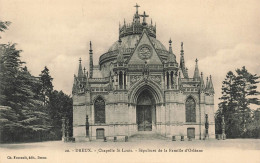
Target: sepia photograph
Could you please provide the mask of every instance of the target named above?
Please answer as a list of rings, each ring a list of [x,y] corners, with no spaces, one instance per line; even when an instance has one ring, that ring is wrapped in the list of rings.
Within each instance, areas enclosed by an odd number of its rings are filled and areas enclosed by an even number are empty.
[[[147,0],[138,1],[96,0],[0,0],[0,163],[46,162],[51,163],[99,162],[142,163],[202,162],[209,163],[221,162],[242,163],[260,163],[260,22],[260,1],[256,0]]]

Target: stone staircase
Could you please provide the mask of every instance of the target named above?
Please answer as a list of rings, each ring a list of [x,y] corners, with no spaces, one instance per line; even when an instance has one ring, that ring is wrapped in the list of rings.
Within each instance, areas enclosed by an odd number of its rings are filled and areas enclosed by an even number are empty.
[[[158,133],[151,131],[139,131],[138,133],[129,137],[129,141],[133,141],[148,140],[154,140],[158,139],[163,140],[167,140],[170,138],[167,138],[164,136]]]

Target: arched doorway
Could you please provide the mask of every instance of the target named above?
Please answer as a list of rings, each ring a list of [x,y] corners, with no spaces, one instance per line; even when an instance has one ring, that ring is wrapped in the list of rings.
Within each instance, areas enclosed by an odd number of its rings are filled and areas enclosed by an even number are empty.
[[[138,131],[152,131],[152,127],[156,122],[156,107],[154,98],[150,91],[146,90],[143,90],[139,95],[137,99],[136,113],[137,117],[136,120],[137,118]]]

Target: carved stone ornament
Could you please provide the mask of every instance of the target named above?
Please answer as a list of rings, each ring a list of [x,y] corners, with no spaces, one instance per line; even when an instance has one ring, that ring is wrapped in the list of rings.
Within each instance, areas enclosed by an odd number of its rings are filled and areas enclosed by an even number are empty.
[[[160,86],[161,84],[161,76],[159,75],[153,75],[149,77],[152,79],[150,80],[152,80],[159,84]]]
[[[132,85],[138,81],[140,80],[141,76],[130,76],[130,84]]]
[[[152,54],[152,50],[151,46],[147,45],[148,44],[145,44],[141,45],[138,49],[138,54],[139,58],[143,60],[147,60],[151,58]]]
[[[79,88],[81,89],[85,87],[84,86],[83,84],[79,84]]]

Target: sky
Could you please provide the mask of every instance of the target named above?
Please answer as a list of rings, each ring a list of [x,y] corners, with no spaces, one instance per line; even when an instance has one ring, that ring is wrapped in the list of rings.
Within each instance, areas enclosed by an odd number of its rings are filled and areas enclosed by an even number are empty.
[[[171,37],[173,47],[173,51],[179,63],[181,42],[184,42],[184,54],[190,77],[194,76],[193,75],[196,57],[198,60],[199,70],[203,72],[205,78],[211,74],[215,90],[215,108],[217,107],[218,99],[221,95],[221,85],[227,72],[246,66],[249,72],[260,75],[260,1],[256,0],[220,0],[216,1],[210,0],[141,0],[137,1],[125,0],[123,1],[117,0],[17,0],[0,0],[0,20],[13,22],[5,33],[1,33],[0,43],[6,43],[8,42],[17,43],[17,48],[23,50],[21,54],[21,59],[26,62],[27,67],[33,75],[38,76],[45,66],[49,68],[53,81],[54,89],[61,90],[68,94],[72,93],[73,75],[77,73],[79,59],[81,56],[83,65],[88,69],[89,60],[88,58],[89,42],[92,41],[94,56],[94,65],[98,64],[99,56],[108,51],[109,47],[118,39],[118,33],[119,21],[122,25],[125,18],[127,23],[132,22],[132,18],[135,11],[134,5],[137,3],[141,6],[138,13],[145,11],[149,16],[146,22],[150,22],[151,18],[157,26],[157,38],[168,48],[168,42]]]

